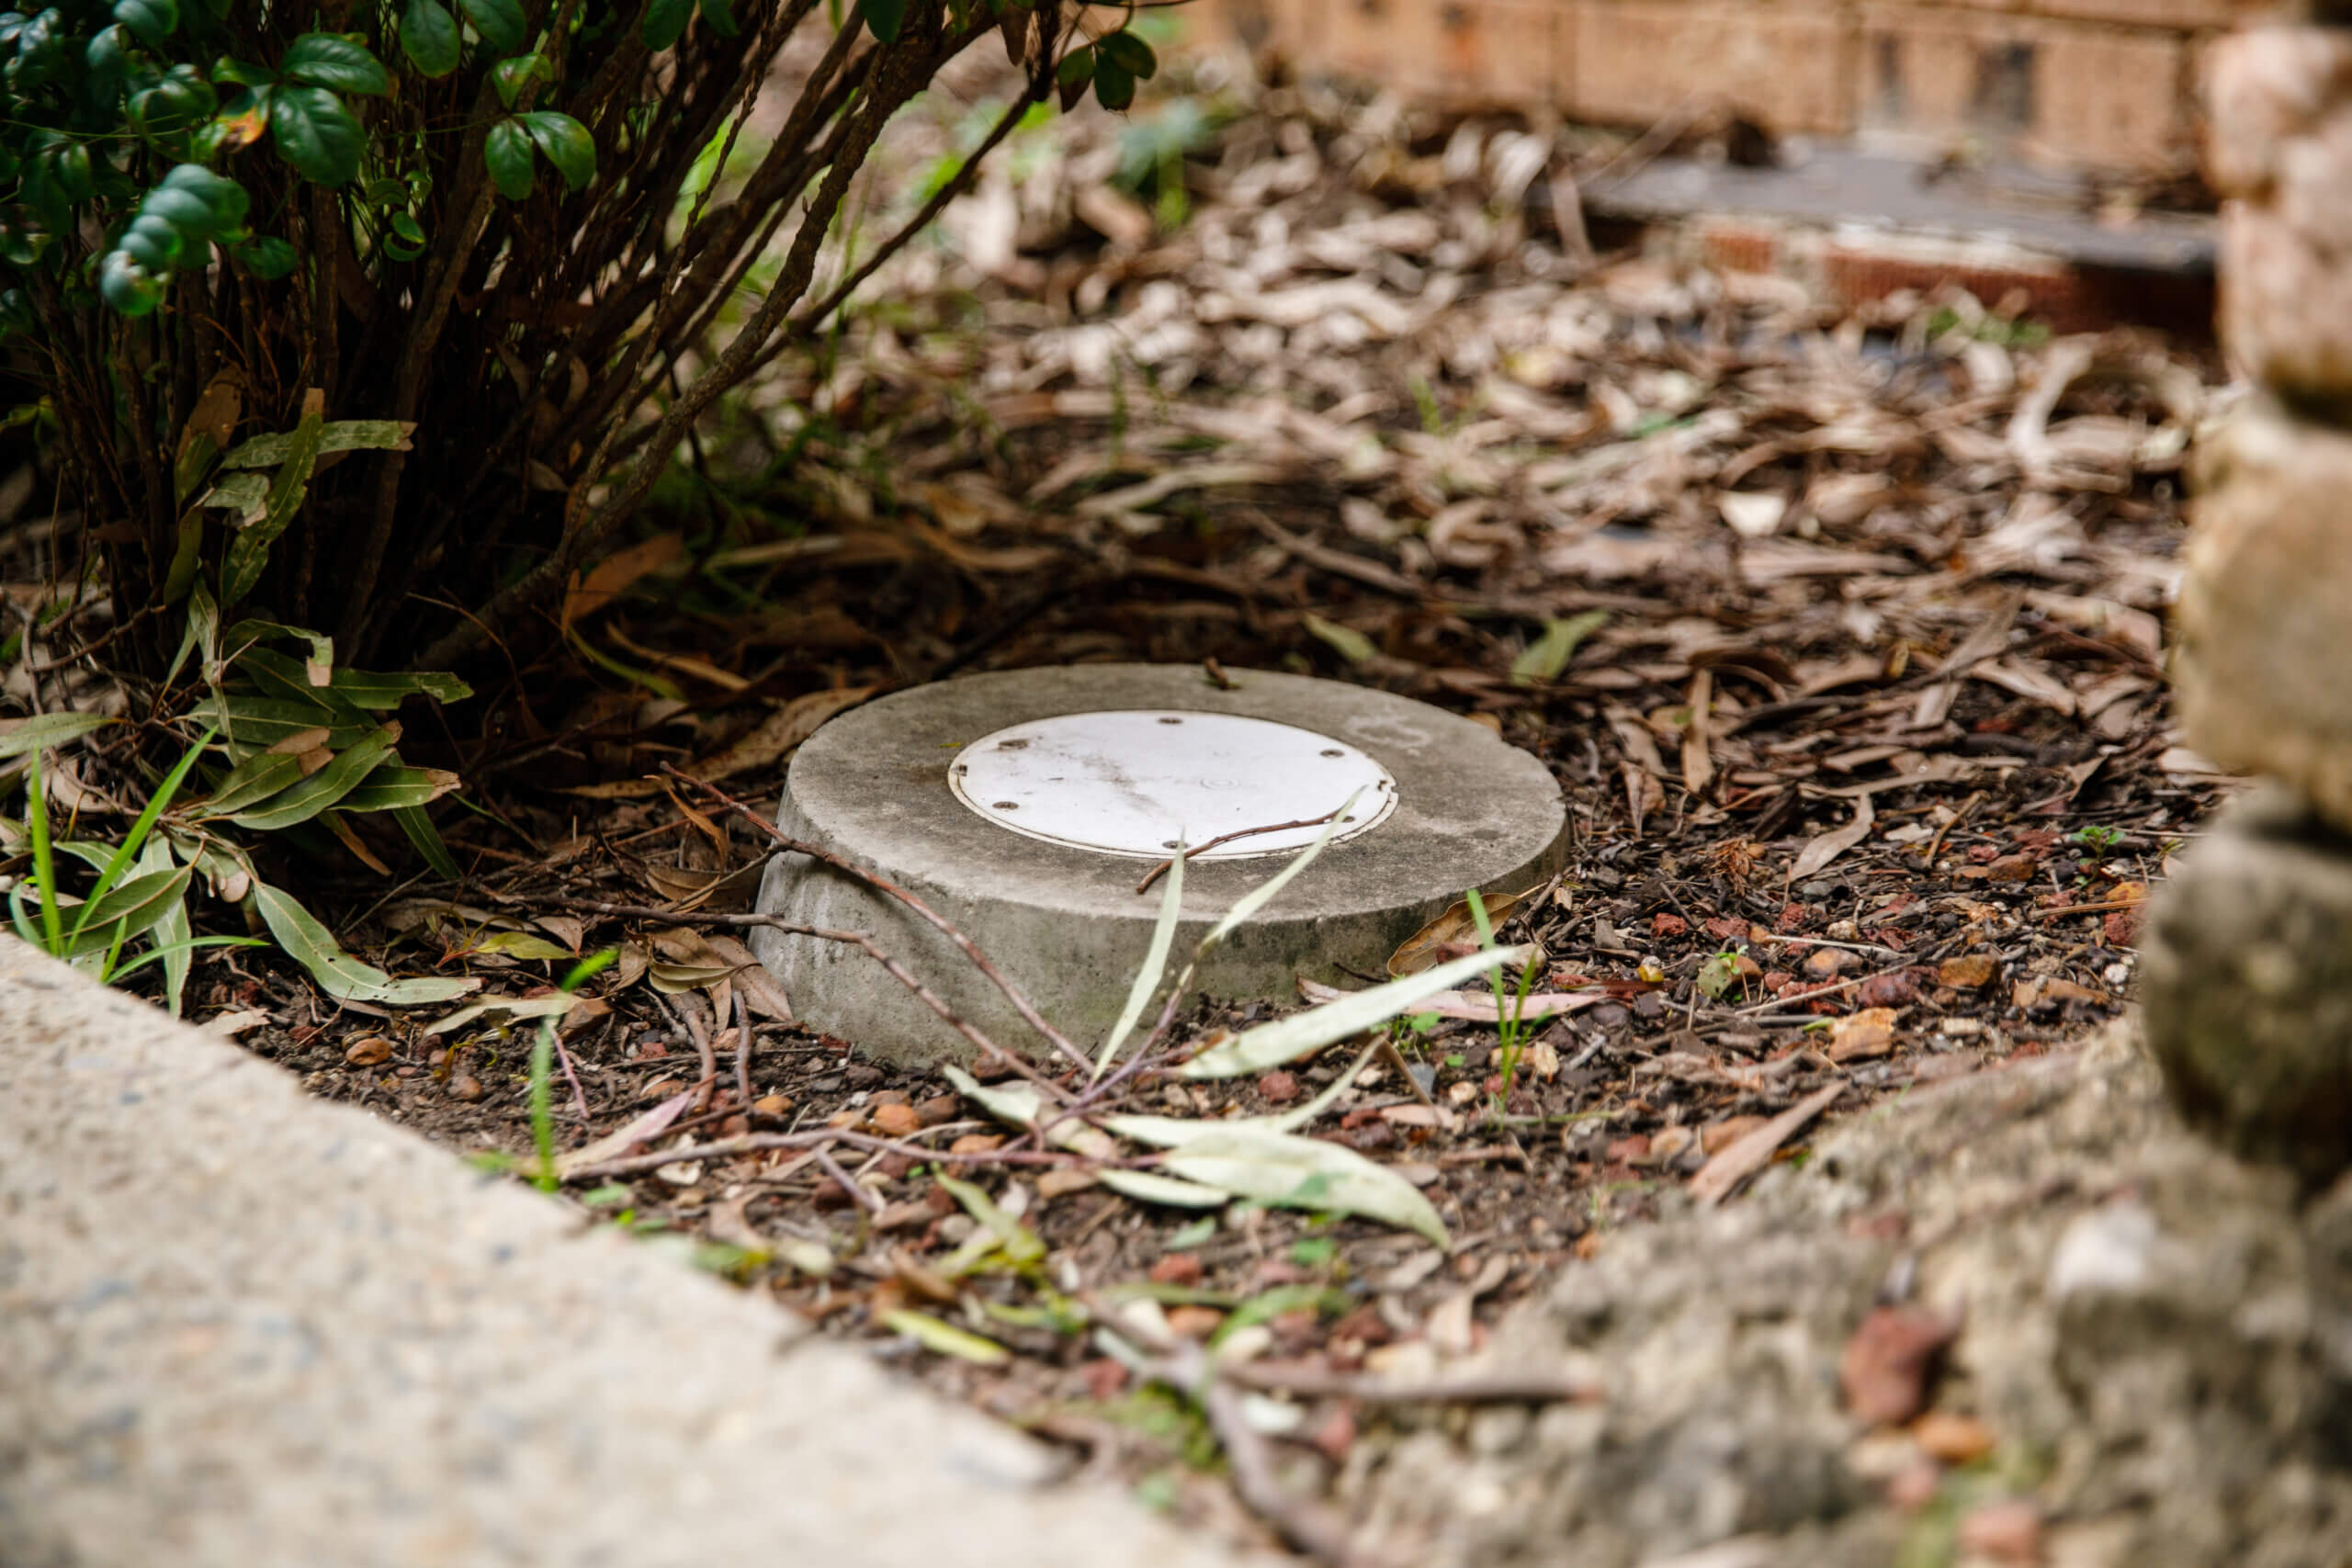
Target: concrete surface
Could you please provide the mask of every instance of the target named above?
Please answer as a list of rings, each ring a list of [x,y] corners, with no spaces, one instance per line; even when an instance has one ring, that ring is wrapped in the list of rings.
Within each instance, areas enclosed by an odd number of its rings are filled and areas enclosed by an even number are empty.
[[[446,1153],[368,1115],[308,1100],[281,1070],[0,938],[0,1563],[14,1568],[462,1568],[476,1564],[723,1568],[756,1563],[1209,1568],[1239,1561],[1100,1491],[1050,1489],[1051,1456],[1009,1430],[890,1380],[857,1351],[795,1333],[785,1314],[506,1180],[482,1178]]]
[[[1849,240],[1894,232],[1983,247],[2008,247],[2052,261],[2120,270],[2210,276],[2213,269],[2217,230],[2211,216],[2155,211],[2138,213],[2130,223],[2107,222],[2084,210],[2079,183],[2021,169],[1937,171],[1918,161],[1825,145],[1783,166],[1747,166],[1676,157],[1644,162],[1621,176],[1597,179],[1582,194],[1595,215],[1654,221],[1699,214],[1778,220],[1848,231]]]
[[[975,675],[896,694],[846,714],[823,728],[796,753],[779,820],[786,833],[825,845],[916,893],[973,940],[1070,1039],[1091,1050],[1114,1023],[1148,943],[1162,892],[1136,893],[1139,862],[1040,841],[991,826],[952,796],[947,773],[962,745],[1013,724],[1078,709],[1182,709],[1253,716],[1317,730],[1359,748],[1387,769],[1399,787],[1393,815],[1363,837],[1335,844],[1204,964],[1196,988],[1219,998],[1295,999],[1297,975],[1352,987],[1381,971],[1396,945],[1471,887],[1516,892],[1548,876],[1561,862],[1566,810],[1544,765],[1482,727],[1427,705],[1369,689],[1262,671],[1232,671],[1238,690],[1216,689],[1196,667],[1118,663]],[[758,907],[804,924],[865,932],[1001,1046],[1033,1053],[1045,1048],[997,990],[940,935],[896,903],[801,855],[778,855],[765,874]],[[924,1061],[967,1048],[959,1037],[856,948],[762,931],[752,947],[788,988],[800,1019],[892,1059]],[[1187,873],[1178,960],[1241,895],[1276,873],[1279,860],[1194,863]]]

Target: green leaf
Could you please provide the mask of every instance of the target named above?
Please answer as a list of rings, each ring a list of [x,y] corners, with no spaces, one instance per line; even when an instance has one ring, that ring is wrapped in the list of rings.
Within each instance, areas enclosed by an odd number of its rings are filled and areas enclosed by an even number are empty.
[[[328,728],[328,746],[339,748],[354,743],[374,727],[361,718],[341,714],[313,703],[304,703],[237,693],[209,697],[191,709],[191,718],[218,725],[240,752],[266,749],[311,728]]]
[[[93,938],[101,948],[144,934],[178,908],[194,876],[194,867],[184,865],[132,876],[77,911],[76,944]]]
[[[356,121],[334,93],[318,85],[279,85],[269,89],[270,129],[276,145],[284,160],[308,179],[334,187],[348,182],[357,172],[363,136]]]
[[[236,764],[223,776],[209,796],[195,805],[198,818],[225,817],[261,804],[300,781],[302,775],[300,758],[292,754],[261,751]]]
[[[152,925],[153,948],[148,957],[163,963],[166,1005],[173,1016],[181,1017],[186,984],[191,970],[195,943],[184,897],[165,910]],[[141,873],[168,870],[174,863],[170,846],[158,835],[143,848],[136,868]],[[118,970],[117,980],[129,971]]]
[[[497,189],[510,200],[523,200],[531,194],[535,182],[531,137],[515,118],[508,118],[492,126],[484,144],[485,161]]]
[[[1348,995],[1299,1014],[1249,1029],[1200,1054],[1177,1070],[1181,1076],[1199,1080],[1256,1074],[1283,1065],[1408,1010],[1429,997],[1498,966],[1530,962],[1534,950],[1520,946],[1469,954],[1407,977]]]
[[[942,1172],[935,1179],[941,1188],[952,1195],[984,1231],[993,1246],[1002,1249],[1007,1258],[1017,1266],[1034,1263],[1045,1258],[1045,1246],[1037,1235],[997,1205],[981,1188]]]
[[[378,769],[340,801],[337,808],[348,812],[368,812],[406,810],[418,808],[458,789],[462,782],[456,773],[435,769],[420,769],[390,764]]]
[[[296,39],[280,61],[279,79],[361,95],[383,95],[390,90],[389,73],[365,46],[345,36],[313,32]]]
[[[906,8],[906,0],[858,0],[857,10],[874,37],[885,43],[896,41],[902,28]]]
[[[258,239],[234,248],[234,254],[258,277],[272,281],[288,276],[299,265],[299,256],[291,244],[284,239],[272,236]]]
[[[290,896],[255,880],[252,895],[257,913],[283,951],[303,965],[326,992],[338,999],[394,1005],[415,1005],[449,1001],[478,988],[481,981],[470,978],[418,977],[398,979],[343,952],[330,932]]]
[[[722,39],[735,39],[740,29],[732,12],[732,0],[698,0],[698,10],[706,24]]]
[[[133,130],[151,142],[175,143],[211,118],[218,107],[218,97],[210,85],[189,64],[175,65],[160,79],[131,91],[125,103]]]
[[[232,525],[242,526],[260,518],[266,512],[268,491],[268,476],[249,471],[226,475],[207,490],[198,503],[199,508],[227,510],[239,513]]]
[[[0,760],[52,749],[118,720],[106,716],[86,713],[57,712],[23,718],[0,720]]]
[[[501,61],[492,70],[492,80],[503,104],[511,111],[514,107],[524,87],[535,78],[550,83],[554,80],[553,69],[543,55],[535,52]]]
[[[1096,66],[1096,56],[1091,45],[1081,45],[1068,51],[1057,63],[1056,73],[1061,107],[1065,113],[1072,109],[1091,85]]]
[[[234,604],[254,588],[266,563],[268,549],[301,509],[323,436],[321,396],[315,389],[305,398],[305,412],[293,435],[288,455],[273,478],[260,519],[250,521],[231,542],[221,567],[220,593],[223,606]]]
[[[384,420],[333,421],[322,426],[318,454],[366,449],[410,451],[410,438],[415,428],[414,423]],[[257,435],[230,449],[220,460],[225,468],[256,468],[280,466],[293,454],[296,436],[292,432]]]
[[[1104,36],[1097,40],[1094,47],[1104,61],[1114,64],[1136,81],[1148,80],[1157,73],[1156,55],[1146,41],[1131,31],[1123,30]]]
[[[1611,615],[1606,610],[1591,610],[1567,618],[1546,618],[1542,637],[1513,660],[1510,676],[1514,685],[1526,686],[1557,680],[1584,639],[1607,623]]]
[[[693,12],[692,0],[650,0],[640,28],[640,39],[650,51],[658,52],[673,47],[682,36]]]
[[[517,0],[458,0],[469,20],[481,38],[502,55],[520,52],[529,41],[526,17]]]
[[[453,673],[432,671],[408,672],[379,672],[347,670],[334,671],[326,690],[335,698],[356,708],[378,712],[394,709],[409,695],[423,694],[443,702],[457,702],[470,697],[472,689]]]
[[[161,49],[171,33],[175,32],[180,22],[176,0],[119,0],[112,9],[113,19],[152,49]]]
[[[555,111],[535,110],[517,116],[531,140],[573,191],[582,188],[594,179],[596,166],[596,153],[593,138],[584,126],[570,116]]]
[[[85,906],[74,929],[76,938],[88,927],[125,871],[130,870],[162,817],[214,737],[209,729],[197,743],[187,748],[153,793],[119,843],[105,862],[91,894],[93,904]],[[105,916],[109,924],[125,919],[120,913]],[[143,924],[129,934],[145,930]]]
[[[102,299],[120,315],[136,318],[151,313],[163,300],[167,281],[155,276],[123,251],[116,250],[109,252],[101,263],[99,287]]]
[[[1114,111],[1124,110],[1131,105],[1135,95],[1136,80],[1133,74],[1106,55],[1102,55],[1098,45],[1098,59],[1093,80],[1095,97],[1104,108]]]
[[[256,831],[277,831],[308,820],[338,803],[390,753],[398,736],[388,727],[373,732],[334,757],[327,765],[258,805],[229,815],[228,820]]]
[[[1309,633],[1330,647],[1351,664],[1361,664],[1377,656],[1378,649],[1363,633],[1309,612],[1304,612],[1300,623]],[[1105,102],[1103,107],[1112,108],[1124,107],[1125,103],[1115,104]],[[1098,99],[1102,92],[1102,77],[1098,71],[1097,83]]]
[[[1166,1156],[1159,1168],[1176,1177],[1263,1204],[1361,1215],[1417,1232],[1442,1247],[1451,1242],[1444,1224],[1430,1201],[1403,1177],[1340,1145],[1320,1139],[1244,1127],[1222,1127],[1192,1141]]]
[[[883,1313],[879,1317],[883,1325],[914,1339],[929,1350],[987,1366],[1000,1365],[1010,1359],[1011,1352],[999,1343],[956,1326],[932,1315],[899,1308]]]
[[[441,77],[457,70],[462,60],[462,32],[454,16],[439,0],[408,0],[399,26],[399,40],[403,52],[419,72],[429,77]]]
[[[413,847],[437,874],[451,882],[462,880],[462,873],[431,819],[419,805],[392,807],[390,813]]]
[[[1153,996],[1162,977],[1180,919],[1182,885],[1187,855],[1181,840],[1170,858],[1161,906],[1143,964],[1137,971],[1125,1003],[1096,1060],[1093,1077],[1099,1080]]]

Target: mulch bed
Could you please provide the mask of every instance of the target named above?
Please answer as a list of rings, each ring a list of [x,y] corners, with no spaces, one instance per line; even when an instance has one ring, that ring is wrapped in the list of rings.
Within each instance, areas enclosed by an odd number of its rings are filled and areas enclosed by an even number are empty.
[[[567,965],[499,952],[502,932],[633,957],[591,985],[553,1089],[559,1148],[580,1147],[682,1092],[695,1098],[644,1147],[661,1165],[571,1186],[591,1211],[642,1231],[695,1238],[708,1267],[1216,1526],[1265,1537],[1225,1488],[1204,1417],[1106,1354],[1091,1329],[1149,1301],[1177,1341],[1236,1336],[1295,1390],[1265,1461],[1298,1497],[1340,1477],[1382,1411],[1347,1379],[1446,1377],[1516,1300],[1686,1193],[1804,1153],[1805,1124],[1749,1137],[1795,1107],[1835,1120],[1917,1084],[2064,1047],[2125,1005],[2139,905],[2224,784],[2167,737],[2161,613],[2181,527],[2177,470],[2215,367],[2137,333],[2053,341],[1965,296],[1898,299],[1857,319],[1828,318],[1782,284],[1582,251],[1565,178],[1619,152],[1498,122],[1434,122],[1312,89],[1227,89],[1023,142],[945,226],[955,243],[901,258],[827,367],[779,368],[751,406],[797,411],[719,432],[698,456],[713,483],[651,519],[631,555],[586,584],[573,624],[607,665],[522,671],[481,699],[505,727],[463,762],[486,813],[449,828],[473,878],[462,888],[348,879],[338,929],[354,948],[405,971],[444,964],[520,996]],[[1037,1261],[947,1271],[978,1222],[911,1149],[1019,1152],[1024,1145],[943,1081],[775,1019],[771,987],[727,976],[740,931],[700,918],[745,908],[763,837],[660,764],[715,777],[771,815],[784,756],[818,717],[864,694],[964,670],[1114,659],[1285,668],[1379,685],[1468,713],[1550,763],[1572,806],[1571,865],[1506,923],[1587,1006],[1536,1030],[1507,1087],[1492,1024],[1412,1022],[1312,1130],[1406,1173],[1452,1230],[1452,1253],[1369,1221],[1248,1206],[1208,1220],[1123,1199],[1072,1166],[964,1161],[959,1171],[1044,1243]],[[245,1042],[326,1097],[375,1110],[461,1150],[529,1155],[526,1033],[443,1036],[316,998],[291,968],[233,953],[199,969],[198,1015],[245,1011]],[[1286,1071],[1216,1086],[1139,1077],[1129,1107],[1207,1119],[1294,1106],[1348,1069],[1345,1045]],[[1145,133],[1177,147],[1190,212],[1168,231],[1119,167]],[[900,1144],[704,1156],[714,1139],[826,1128]],[[899,1312],[956,1325],[1012,1352],[992,1364],[923,1348]],[[903,134],[907,168],[955,142],[953,101]],[[1178,1045],[1272,1010],[1190,1011]],[[744,1097],[729,1030],[754,1021]],[[659,920],[597,915],[596,902],[673,911]],[[769,448],[818,461],[768,474]]]

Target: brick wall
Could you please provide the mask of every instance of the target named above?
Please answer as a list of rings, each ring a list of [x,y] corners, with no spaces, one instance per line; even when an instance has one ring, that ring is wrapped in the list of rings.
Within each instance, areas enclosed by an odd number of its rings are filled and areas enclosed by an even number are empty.
[[[2271,0],[1204,0],[1207,26],[1280,54],[1298,68],[1364,77],[1416,96],[1458,102],[1549,107],[1571,118],[1640,127],[1705,102],[1723,102],[1779,133],[1838,135],[1925,156],[1968,151],[2060,168],[2161,174],[2191,167],[2196,53],[2212,34],[2274,7]]]

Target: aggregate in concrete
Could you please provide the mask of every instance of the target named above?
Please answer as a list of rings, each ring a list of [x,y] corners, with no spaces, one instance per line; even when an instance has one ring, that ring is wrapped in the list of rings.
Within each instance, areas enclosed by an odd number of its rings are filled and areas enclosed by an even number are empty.
[[[1162,893],[1136,893],[1137,862],[1043,841],[992,827],[953,796],[947,773],[964,745],[1009,726],[1079,710],[1159,709],[1234,714],[1317,730],[1364,750],[1397,780],[1397,807],[1376,829],[1333,846],[1203,964],[1197,987],[1214,998],[1295,999],[1297,976],[1351,986],[1380,971],[1396,944],[1472,887],[1517,893],[1556,871],[1565,849],[1566,804],[1544,765],[1481,726],[1421,703],[1366,688],[1269,671],[1230,671],[1235,689],[1220,689],[1196,666],[1113,664],[984,673],[898,694],[835,718],[801,747],[791,764],[778,826],[790,836],[820,844],[914,893],[977,943],[1059,1030],[1090,1048],[1114,1021],[1148,946]],[[940,934],[899,904],[805,856],[785,853],[765,873],[759,908],[800,924],[865,932],[1000,1045],[1034,1053],[1042,1045],[1001,993]],[[885,1057],[919,1063],[967,1049],[956,1032],[857,948],[763,930],[752,945],[786,987],[801,1020]],[[1177,951],[1180,961],[1237,898],[1278,871],[1279,860],[1197,863],[1188,870]]]
[[[756,1563],[1212,1568],[1241,1561],[1099,1490],[1053,1487],[1051,1456],[1023,1438],[890,1379],[859,1352],[796,1332],[775,1310],[505,1179],[486,1178],[390,1123],[308,1099],[282,1070],[0,938],[0,1562],[10,1568],[722,1568]]]

